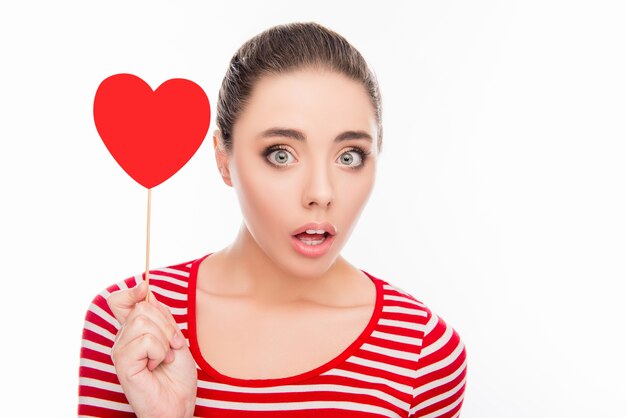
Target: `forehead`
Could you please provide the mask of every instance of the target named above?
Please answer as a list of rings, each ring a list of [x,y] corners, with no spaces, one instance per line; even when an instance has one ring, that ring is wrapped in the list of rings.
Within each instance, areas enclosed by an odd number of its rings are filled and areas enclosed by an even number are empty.
[[[263,76],[256,83],[246,104],[233,130],[248,134],[261,131],[271,126],[281,126],[301,129],[306,131],[324,133],[335,135],[341,130],[365,130],[373,136],[376,125],[374,108],[364,86],[359,82],[337,72],[323,69],[301,69],[290,72]]]

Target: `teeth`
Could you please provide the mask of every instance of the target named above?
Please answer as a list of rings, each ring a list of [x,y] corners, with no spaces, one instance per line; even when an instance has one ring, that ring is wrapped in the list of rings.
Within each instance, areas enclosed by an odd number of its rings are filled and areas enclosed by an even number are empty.
[[[320,235],[324,236],[320,239],[315,240],[310,238],[302,237],[300,239],[301,242],[307,245],[314,246],[314,245],[318,245],[322,243],[326,240],[326,231],[323,229],[316,230],[314,229],[308,229],[304,231],[306,234],[313,235]]]
[[[318,245],[325,241],[326,238],[323,238],[319,240],[309,240],[301,239],[301,243],[302,242],[307,245]]]

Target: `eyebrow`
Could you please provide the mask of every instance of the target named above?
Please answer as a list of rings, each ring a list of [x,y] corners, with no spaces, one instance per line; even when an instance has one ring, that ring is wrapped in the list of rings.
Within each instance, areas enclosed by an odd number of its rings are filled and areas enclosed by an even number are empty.
[[[306,141],[306,137],[303,132],[295,129],[275,127],[264,130],[258,136],[258,138],[283,137],[290,138],[299,141]],[[334,140],[335,143],[352,139],[363,139],[372,142],[372,137],[367,132],[361,131],[345,131],[337,136]]]

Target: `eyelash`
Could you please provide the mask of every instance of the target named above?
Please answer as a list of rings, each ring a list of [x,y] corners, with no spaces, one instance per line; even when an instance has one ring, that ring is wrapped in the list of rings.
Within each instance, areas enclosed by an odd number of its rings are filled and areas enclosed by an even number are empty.
[[[363,167],[368,157],[371,153],[371,151],[368,152],[364,149],[358,146],[352,146],[341,155],[351,151],[357,152],[360,156],[361,160],[361,164],[354,166],[346,166],[353,170],[357,170]],[[263,153],[263,155],[268,163],[274,167],[281,168],[287,167],[288,166],[271,163],[267,158],[272,152],[279,150],[284,150],[288,152],[290,151],[287,147],[280,145],[275,145],[267,148]]]

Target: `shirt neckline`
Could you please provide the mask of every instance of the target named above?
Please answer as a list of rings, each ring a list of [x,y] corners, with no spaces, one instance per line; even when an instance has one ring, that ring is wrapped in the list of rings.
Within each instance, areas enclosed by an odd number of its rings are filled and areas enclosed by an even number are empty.
[[[333,368],[348,358],[361,347],[376,327],[381,316],[383,301],[383,292],[381,280],[371,275],[365,271],[361,270],[375,285],[376,293],[376,300],[374,310],[366,327],[354,341],[336,357],[316,368],[296,375],[278,378],[256,379],[245,379],[232,377],[219,372],[210,365],[201,354],[197,337],[196,320],[196,296],[197,276],[200,263],[207,257],[214,253],[210,253],[192,262],[187,292],[188,308],[188,337],[190,345],[190,350],[198,366],[206,373],[218,381],[239,386],[258,387],[263,387],[297,383],[319,375]]]

